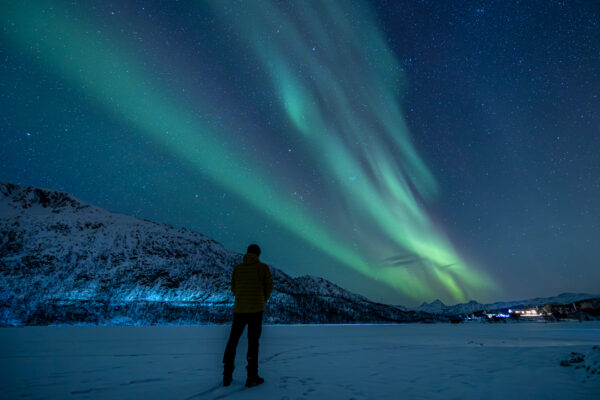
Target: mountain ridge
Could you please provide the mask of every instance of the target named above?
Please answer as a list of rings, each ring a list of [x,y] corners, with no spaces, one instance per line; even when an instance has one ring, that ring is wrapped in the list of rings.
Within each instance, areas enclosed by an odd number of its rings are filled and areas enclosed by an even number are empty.
[[[539,297],[514,301],[502,301],[491,303],[483,304],[473,300],[466,303],[462,303],[453,305],[446,305],[441,300],[437,299],[430,303],[424,302],[419,307],[408,308],[414,311],[419,311],[434,314],[439,314],[448,316],[461,315],[465,315],[480,311],[495,311],[513,307],[520,307],[537,306],[549,304],[558,304],[562,305],[574,303],[586,300],[600,298],[600,295],[596,295],[587,293],[578,293],[564,292],[556,296],[546,297]]]
[[[139,324],[196,323],[220,323],[230,320],[233,297],[228,287],[232,268],[240,262],[242,255],[229,250],[211,238],[196,232],[108,211],[84,202],[65,192],[0,182],[0,318],[0,325],[31,325],[51,323]],[[271,266],[275,289],[265,312],[265,321],[275,323],[306,323],[407,322],[424,320],[427,314],[378,303],[344,289],[325,279],[308,275],[294,278],[277,268]]]
[[[242,255],[227,249],[215,240],[197,232],[109,211],[82,201],[66,192],[0,182],[0,325],[29,325],[74,323],[97,324],[172,324],[221,323],[230,321],[233,298],[229,288],[231,270],[241,261]],[[444,321],[478,312],[550,304],[567,304],[600,297],[592,294],[565,293],[552,297],[481,304],[475,301],[448,306],[438,299],[412,308],[378,303],[346,290],[323,278],[310,275],[292,277],[271,265],[275,289],[265,312],[265,321],[273,323],[330,323]]]

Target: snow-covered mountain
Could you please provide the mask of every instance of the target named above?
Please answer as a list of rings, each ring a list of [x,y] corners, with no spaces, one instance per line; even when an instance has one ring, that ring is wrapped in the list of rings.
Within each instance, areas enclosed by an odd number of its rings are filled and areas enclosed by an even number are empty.
[[[488,304],[481,304],[475,301],[450,306],[446,305],[440,300],[436,300],[430,303],[425,302],[412,310],[428,313],[449,316],[458,315],[468,315],[480,311],[495,311],[512,308],[522,308],[546,305],[566,305],[579,302],[584,300],[600,298],[600,295],[587,294],[583,293],[563,293],[557,296],[542,298],[536,298],[517,301],[503,302],[499,302]]]
[[[228,250],[215,241],[199,233],[111,212],[85,203],[66,193],[33,187],[24,187],[0,181],[0,325],[28,325],[60,323],[127,324],[163,324],[218,323],[230,320],[233,298],[229,289],[231,270],[241,259],[241,255]],[[351,293],[325,279],[309,276],[294,278],[271,266],[275,288],[265,313],[266,322],[284,323],[417,321],[429,317],[418,311],[406,311],[396,307],[373,302],[359,295]]]

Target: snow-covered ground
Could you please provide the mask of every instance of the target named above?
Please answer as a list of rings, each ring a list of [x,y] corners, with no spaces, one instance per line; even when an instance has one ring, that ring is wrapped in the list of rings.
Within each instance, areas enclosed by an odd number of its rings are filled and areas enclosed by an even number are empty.
[[[29,398],[184,399],[387,399],[600,399],[600,347],[592,348],[600,343],[600,321],[587,323],[449,324],[414,324],[387,326],[264,326],[260,351],[260,373],[267,381],[261,386],[249,389],[244,388],[246,337],[240,342],[233,385],[228,388],[221,387],[221,358],[229,330],[228,326],[116,327],[66,326],[13,328],[0,328],[0,386],[3,399]],[[560,366],[562,360],[569,360],[572,351],[583,354],[585,359],[570,366]]]

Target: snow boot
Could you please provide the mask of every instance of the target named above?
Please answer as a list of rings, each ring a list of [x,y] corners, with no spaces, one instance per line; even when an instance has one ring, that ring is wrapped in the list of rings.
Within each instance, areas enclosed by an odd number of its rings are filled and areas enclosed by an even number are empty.
[[[252,375],[254,376],[248,376],[245,386],[248,387],[252,387],[257,386],[263,383],[264,383],[264,379],[261,377],[257,375]]]

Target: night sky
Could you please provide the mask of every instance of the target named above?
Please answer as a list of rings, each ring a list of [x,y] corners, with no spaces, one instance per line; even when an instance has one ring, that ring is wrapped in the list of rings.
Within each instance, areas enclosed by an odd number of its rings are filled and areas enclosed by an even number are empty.
[[[600,292],[600,2],[590,1],[241,1],[210,0],[202,2],[140,1],[2,2],[0,6],[1,35],[0,94],[0,180],[67,191],[84,201],[118,212],[201,232],[240,253],[252,242],[262,245],[264,261],[293,275],[315,274],[377,301],[410,306],[439,298],[450,304],[475,299],[483,302],[552,295],[567,291]]]

